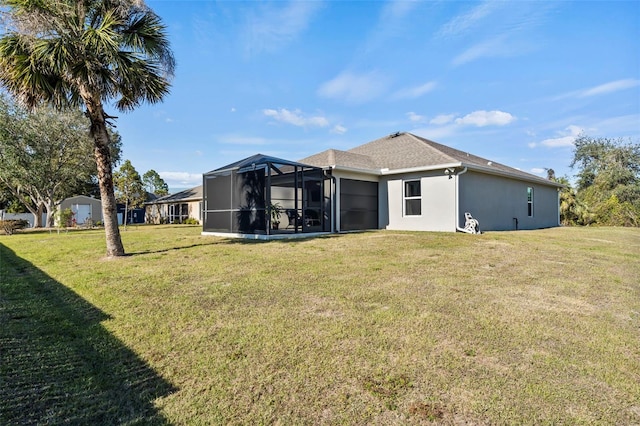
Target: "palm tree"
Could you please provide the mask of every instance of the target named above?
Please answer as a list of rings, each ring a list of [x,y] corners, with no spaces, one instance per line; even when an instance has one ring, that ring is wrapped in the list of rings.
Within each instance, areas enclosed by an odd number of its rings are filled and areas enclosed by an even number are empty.
[[[143,102],[157,103],[168,93],[175,63],[169,44],[166,29],[159,17],[140,0],[67,0],[45,1],[21,0],[0,0],[6,32],[0,39],[0,82],[18,101],[31,108],[41,103],[49,103],[60,109],[84,107],[90,122],[90,132],[94,141],[94,155],[97,165],[108,256],[120,256],[125,254],[117,222],[109,135],[107,128],[113,118],[104,111],[104,104],[113,102],[119,111],[130,111]]]

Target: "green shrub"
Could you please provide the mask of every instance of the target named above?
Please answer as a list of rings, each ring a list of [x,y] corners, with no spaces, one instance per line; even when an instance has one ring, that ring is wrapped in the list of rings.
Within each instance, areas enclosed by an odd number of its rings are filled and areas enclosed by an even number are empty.
[[[58,210],[56,213],[57,217],[57,222],[56,226],[60,228],[69,227],[73,226],[73,218],[74,214],[70,208],[62,210]]]
[[[194,225],[199,225],[199,221],[193,218],[187,218],[182,222],[183,224]]]
[[[23,219],[17,219],[15,220],[0,220],[0,229],[2,229],[6,235],[12,235],[16,231],[25,228],[29,226],[29,222]]]

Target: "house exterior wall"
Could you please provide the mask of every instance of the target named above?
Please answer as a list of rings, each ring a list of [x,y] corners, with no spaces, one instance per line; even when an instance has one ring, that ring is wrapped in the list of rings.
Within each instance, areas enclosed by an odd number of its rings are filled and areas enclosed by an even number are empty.
[[[444,174],[443,169],[419,173],[387,176],[382,176],[380,185],[381,189],[380,194],[381,203],[386,203],[384,209],[388,211],[388,216],[380,215],[380,227],[392,230],[439,231],[455,232],[455,226],[454,220],[455,214],[455,179]],[[420,198],[421,214],[414,216],[405,214],[404,181],[419,180],[421,192]]]
[[[464,212],[470,212],[474,218],[478,220],[482,231],[515,230],[517,218],[517,229],[537,229],[558,226],[558,189],[552,186],[470,171],[459,176],[460,207],[459,212],[459,226],[464,227]],[[533,188],[533,217],[528,217],[528,207],[527,188]]]
[[[515,230],[517,217],[517,229],[537,229],[558,226],[558,192],[555,187],[547,185],[477,172],[469,171],[457,177],[446,175],[443,169],[416,173],[378,176],[340,171],[333,171],[336,178],[336,192],[340,195],[340,179],[351,179],[378,182],[379,229],[456,232],[456,226],[463,228],[465,222],[464,213],[468,212],[480,222],[480,229],[484,231]],[[421,189],[421,216],[405,215],[404,182],[410,180],[419,180]],[[527,188],[533,188],[533,217],[528,216]],[[458,178],[459,206],[457,209],[456,180]],[[336,198],[336,211],[340,212],[340,196]],[[340,214],[335,219],[340,230]],[[454,221],[458,211],[458,222]]]
[[[174,212],[173,221],[178,222],[178,217],[182,220],[187,218],[192,218],[202,223],[201,206],[201,200],[195,200],[193,201],[176,201],[169,203],[161,203],[147,204],[145,207],[145,223],[154,224],[171,223],[172,219],[169,205],[174,205]],[[183,217],[180,213],[181,211],[179,205],[187,204],[188,217]]]

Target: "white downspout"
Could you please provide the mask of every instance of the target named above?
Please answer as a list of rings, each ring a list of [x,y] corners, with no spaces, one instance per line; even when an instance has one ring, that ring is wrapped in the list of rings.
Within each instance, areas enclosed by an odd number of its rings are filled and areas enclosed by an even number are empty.
[[[557,196],[558,194],[557,201],[557,213],[558,211],[557,218],[558,226],[561,226],[561,215],[560,211],[561,205],[561,190],[559,187],[557,190]]]
[[[459,176],[467,172],[469,168],[465,167],[464,168],[461,172],[460,172],[456,174],[455,191],[455,226],[457,231],[464,232],[468,232],[463,229],[464,228],[459,227],[459,207],[460,203],[459,196]]]

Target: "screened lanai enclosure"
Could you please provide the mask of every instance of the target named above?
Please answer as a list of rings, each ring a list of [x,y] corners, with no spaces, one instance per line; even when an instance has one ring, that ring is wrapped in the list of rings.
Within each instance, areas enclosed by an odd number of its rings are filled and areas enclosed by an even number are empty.
[[[331,232],[331,178],[322,169],[278,158],[258,154],[207,173],[203,174],[203,232],[248,235],[277,235]]]

